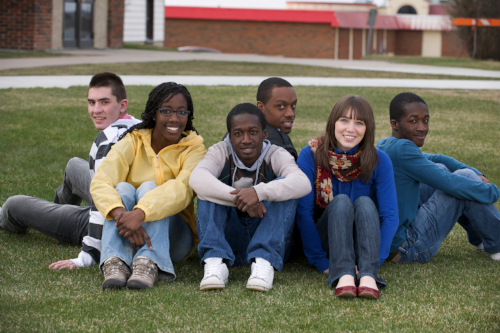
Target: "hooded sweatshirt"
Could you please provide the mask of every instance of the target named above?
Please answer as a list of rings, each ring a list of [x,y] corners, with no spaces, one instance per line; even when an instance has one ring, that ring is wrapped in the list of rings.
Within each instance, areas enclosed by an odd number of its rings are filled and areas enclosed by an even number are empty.
[[[127,182],[137,188],[146,181],[153,181],[158,187],[152,190],[142,197],[134,208],[143,210],[145,214],[145,222],[156,221],[172,215],[179,214],[189,225],[196,241],[197,238],[196,227],[196,219],[194,214],[193,191],[188,184],[193,169],[203,158],[206,152],[203,142],[203,138],[194,131],[187,131],[183,132],[184,137],[176,144],[165,147],[156,155],[151,145],[151,139],[152,129],[142,129],[131,133],[114,145],[108,154],[106,160],[102,162],[92,181],[90,189],[95,205],[107,220],[113,220],[109,213],[115,208],[124,207],[115,186],[121,182]]]

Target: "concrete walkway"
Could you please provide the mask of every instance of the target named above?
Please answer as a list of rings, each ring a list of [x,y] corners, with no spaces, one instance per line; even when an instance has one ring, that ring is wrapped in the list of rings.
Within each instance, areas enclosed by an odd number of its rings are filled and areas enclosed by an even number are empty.
[[[280,56],[269,56],[246,54],[227,54],[172,52],[140,50],[125,49],[111,50],[66,50],[62,52],[74,55],[70,57],[0,59],[0,70],[23,68],[30,68],[46,66],[58,66],[82,64],[125,63],[136,62],[181,61],[197,60],[266,63],[306,65],[358,70],[383,71],[422,74],[480,77],[495,78],[500,79],[500,71],[484,70],[464,68],[430,66],[392,63],[383,61],[343,60],[299,58],[288,58]]]
[[[361,78],[341,78],[307,77],[283,77],[295,86],[319,86],[342,87],[380,87],[433,89],[500,90],[500,81],[484,80],[441,80],[419,79],[383,79]],[[163,82],[173,81],[187,85],[201,85],[208,86],[221,85],[238,86],[249,85],[258,86],[262,80],[268,77],[248,76],[187,76],[183,75],[161,76],[152,76],[120,75],[126,86],[135,85],[141,85],[156,86]],[[71,86],[87,86],[92,76],[84,75],[77,75],[74,76],[0,76],[0,89],[11,88],[27,88],[38,87],[51,88],[55,87],[62,88],[67,88]]]

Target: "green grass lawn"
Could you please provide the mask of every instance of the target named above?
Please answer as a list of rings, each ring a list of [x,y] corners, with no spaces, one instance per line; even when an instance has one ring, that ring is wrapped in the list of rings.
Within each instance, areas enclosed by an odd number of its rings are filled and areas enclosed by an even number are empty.
[[[152,44],[136,43],[124,43],[123,46],[124,49],[130,49],[145,50],[166,51],[173,52],[177,52],[177,48],[168,48]]]
[[[487,254],[475,252],[475,248],[468,244],[464,231],[456,226],[443,244],[437,256],[425,264],[383,264],[379,272],[388,284],[378,301],[359,299],[337,299],[326,285],[327,277],[308,265],[304,258],[296,258],[275,274],[274,289],[267,293],[251,292],[244,288],[251,270],[246,267],[230,269],[230,282],[225,290],[217,292],[201,292],[198,285],[204,274],[196,253],[184,262],[174,264],[178,278],[174,282],[157,284],[153,289],[144,291],[124,290],[101,292],[103,277],[96,266],[70,271],[50,271],[47,266],[53,261],[76,257],[80,248],[59,243],[35,231],[20,235],[0,230],[0,332],[7,332],[134,332],[207,331],[341,331],[454,332],[461,331],[500,332],[500,263],[492,261]],[[0,157],[0,206],[10,195],[23,194],[52,200],[54,189],[61,183],[65,165],[71,157],[76,156],[86,159],[92,142],[97,133],[88,117],[86,109],[86,87],[74,87],[67,89],[0,89]],[[497,147],[500,124],[500,92],[480,91],[415,90],[430,105],[431,130],[423,151],[450,155],[483,171],[493,183],[500,184],[499,152]],[[305,147],[307,140],[324,132],[327,117],[335,102],[346,93],[359,94],[366,98],[374,109],[377,127],[376,140],[389,136],[388,107],[390,100],[403,89],[296,87],[298,98],[297,117],[291,137],[297,148]],[[211,87],[189,86],[195,105],[195,126],[204,138],[207,147],[220,140],[225,131],[225,116],[236,103],[255,101],[256,87]],[[128,91],[131,114],[139,118],[151,87],[129,86]]]
[[[73,56],[70,54],[62,53],[58,52],[44,51],[0,51],[0,59],[17,58],[28,58],[51,57],[60,57]]]
[[[379,60],[391,62],[396,63],[402,63],[422,65],[438,66],[453,67],[460,67],[476,69],[493,70],[500,70],[500,61],[490,60],[473,60],[470,58],[450,58],[444,57],[438,58],[430,57],[408,56],[394,56],[392,57],[375,55],[371,55],[362,59],[364,60]]]
[[[271,76],[327,77],[387,78],[404,79],[479,79],[470,77],[440,75],[420,74],[354,70],[313,66],[265,63],[228,62],[212,61],[172,61],[167,62],[127,63],[105,64],[88,64],[64,66],[52,66],[32,68],[13,69],[0,71],[0,76],[25,75],[92,75],[99,72],[108,71],[123,75],[211,75]],[[478,78],[482,80],[494,80],[490,78]]]

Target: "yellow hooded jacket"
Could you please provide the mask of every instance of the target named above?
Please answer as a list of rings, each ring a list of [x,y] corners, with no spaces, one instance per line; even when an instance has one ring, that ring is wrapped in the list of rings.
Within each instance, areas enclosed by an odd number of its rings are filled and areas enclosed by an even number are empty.
[[[90,190],[95,206],[107,220],[113,220],[109,213],[117,207],[124,207],[115,186],[121,182],[128,182],[137,189],[141,184],[147,181],[154,181],[158,187],[152,190],[142,197],[134,208],[143,210],[145,214],[145,222],[156,221],[179,213],[182,218],[187,222],[193,234],[194,239],[197,240],[196,219],[194,212],[193,191],[189,185],[189,179],[194,168],[203,158],[206,152],[202,137],[194,131],[183,131],[184,136],[177,144],[168,146],[162,149],[157,157],[151,145],[151,139],[152,129],[143,129],[130,133],[112,147],[106,158],[100,165],[91,183]]]

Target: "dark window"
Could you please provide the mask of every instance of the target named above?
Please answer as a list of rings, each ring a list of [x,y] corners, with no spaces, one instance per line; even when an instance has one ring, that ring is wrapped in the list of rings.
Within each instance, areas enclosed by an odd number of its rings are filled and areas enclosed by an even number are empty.
[[[153,26],[154,18],[153,20],[154,14],[154,0],[147,0],[146,17],[146,42],[149,43],[153,43]]]
[[[398,10],[398,14],[414,14],[416,15],[417,13],[414,7],[410,6],[403,6]]]

